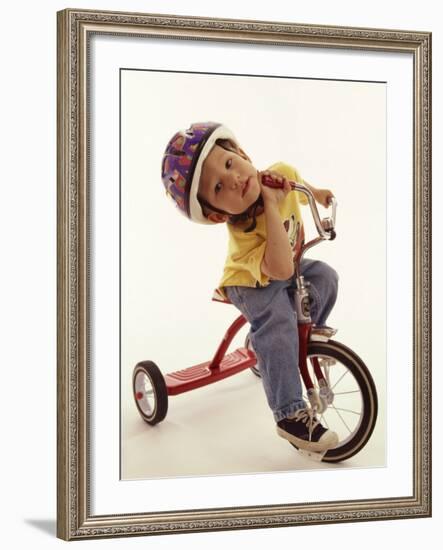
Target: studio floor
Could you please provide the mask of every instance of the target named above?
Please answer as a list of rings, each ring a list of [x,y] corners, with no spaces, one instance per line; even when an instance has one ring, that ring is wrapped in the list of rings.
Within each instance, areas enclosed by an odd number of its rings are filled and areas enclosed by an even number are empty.
[[[167,416],[163,421],[152,427],[140,417],[128,387],[123,401],[122,416],[121,479],[147,479],[167,477],[218,475],[305,470],[384,467],[385,463],[385,430],[383,402],[379,404],[379,414],[375,429],[369,442],[358,454],[344,462],[333,464],[313,460],[304,456],[276,433],[275,423],[267,405],[260,379],[248,370],[212,385],[170,398]]]

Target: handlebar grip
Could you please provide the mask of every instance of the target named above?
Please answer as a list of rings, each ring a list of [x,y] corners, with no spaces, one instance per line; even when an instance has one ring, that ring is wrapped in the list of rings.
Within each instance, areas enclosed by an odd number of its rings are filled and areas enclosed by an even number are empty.
[[[268,175],[263,175],[261,179],[263,185],[264,185],[271,188],[282,188],[282,184],[276,181],[272,176]]]
[[[278,189],[284,188],[282,182],[279,182],[274,179],[274,177],[268,174],[266,174],[262,176],[261,180],[262,184],[268,187]],[[288,181],[292,188],[295,188],[295,182],[289,181]]]

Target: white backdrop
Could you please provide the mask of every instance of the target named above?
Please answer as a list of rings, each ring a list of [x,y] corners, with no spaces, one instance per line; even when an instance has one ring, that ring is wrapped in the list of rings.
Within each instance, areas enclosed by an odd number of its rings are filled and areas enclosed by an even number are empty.
[[[33,548],[61,548],[64,543],[54,538],[55,524],[55,183],[55,11],[67,7],[63,1],[52,1],[45,4],[22,3],[16,8],[9,5],[3,8],[4,18],[9,22],[1,36],[3,56],[3,75],[10,77],[2,87],[3,161],[1,230],[3,236],[2,289],[3,331],[2,454],[1,459],[4,476],[2,488],[2,542],[10,549],[32,544]],[[375,1],[364,5],[346,0],[322,1],[293,5],[278,1],[261,5],[228,1],[209,5],[197,0],[191,0],[185,4],[172,0],[157,0],[119,2],[114,0],[100,1],[82,0],[81,8],[170,13],[342,25],[427,30],[434,31],[433,49],[434,59],[440,58],[443,51],[438,5],[430,0],[425,0],[419,5],[409,1],[398,5]],[[311,544],[313,539],[342,548],[370,548],[396,540],[405,548],[415,548],[433,534],[437,536],[439,523],[443,516],[441,492],[435,490],[433,499],[434,519],[416,520],[218,533],[82,542],[97,547],[154,545],[158,548],[224,548],[227,544],[241,545],[260,541],[261,545]],[[442,158],[435,154],[434,169],[434,206],[436,214],[443,198],[439,182],[442,178]],[[437,226],[434,235],[434,281],[441,281],[441,229]],[[435,99],[443,93],[441,64],[434,63],[433,82]],[[438,428],[441,415],[436,408],[434,450],[436,464],[443,458]],[[439,151],[443,146],[441,124],[433,124],[434,150]],[[434,121],[442,121],[442,106],[434,100]],[[443,380],[440,369],[435,368],[434,389],[441,387]],[[442,486],[440,469],[435,468],[434,486]],[[436,303],[442,303],[441,291],[435,282],[434,297]],[[441,319],[435,318],[434,334],[438,335],[443,327]],[[24,393],[27,397],[26,402],[16,399]]]
[[[122,74],[122,107],[121,254],[122,438],[133,429],[132,368],[141,359],[153,359],[164,373],[182,369],[211,358],[225,331],[237,313],[234,308],[211,302],[212,293],[221,276],[226,253],[227,231],[223,225],[209,227],[190,223],[178,213],[166,196],[160,178],[160,164],[165,145],[176,130],[186,128],[191,121],[214,120],[223,122],[232,129],[258,169],[263,169],[279,159],[294,164],[306,180],[318,187],[332,188],[338,200],[337,241],[315,247],[306,256],[325,260],[335,267],[340,276],[339,300],[328,322],[339,329],[338,339],[358,351],[367,363],[376,381],[380,402],[379,426],[384,431],[386,340],[386,86],[382,83],[332,81],[307,79],[193,74],[124,70]],[[291,51],[283,48],[278,54],[280,65],[273,64],[274,71],[302,74],[306,71],[302,57],[290,67]],[[308,239],[316,237],[307,206],[303,211]],[[192,58],[193,44],[180,42],[183,59]],[[263,54],[250,49],[247,60],[252,71],[256,70],[251,54],[263,62]],[[224,47],[223,66],[234,68],[235,64]],[[385,464],[384,450],[380,449],[376,464]],[[196,416],[201,407],[197,395],[194,401]],[[123,462],[123,478],[132,475]],[[187,461],[192,465],[193,457],[188,455]],[[233,47],[232,55],[239,56]]]

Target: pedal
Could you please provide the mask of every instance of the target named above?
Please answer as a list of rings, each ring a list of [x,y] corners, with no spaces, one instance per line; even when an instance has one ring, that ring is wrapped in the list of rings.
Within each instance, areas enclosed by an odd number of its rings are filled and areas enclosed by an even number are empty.
[[[327,451],[319,452],[310,451],[303,449],[298,449],[299,453],[304,457],[314,461],[316,462],[320,462],[324,459],[323,458]]]

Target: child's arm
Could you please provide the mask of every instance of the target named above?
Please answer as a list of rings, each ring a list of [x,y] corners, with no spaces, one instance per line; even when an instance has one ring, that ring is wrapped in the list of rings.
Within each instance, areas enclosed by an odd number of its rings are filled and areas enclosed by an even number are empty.
[[[332,191],[328,189],[318,189],[311,185],[303,179],[303,184],[311,191],[316,201],[320,204],[326,208],[329,206],[329,199],[335,196]]]
[[[281,200],[291,191],[291,187],[286,178],[281,178],[284,187],[279,189],[267,187],[262,185],[262,193],[264,204],[264,212],[266,225],[267,237],[265,252],[261,265],[261,271],[267,276],[273,279],[282,280],[286,280],[294,274],[293,255],[288,236],[281,218],[278,205]]]

